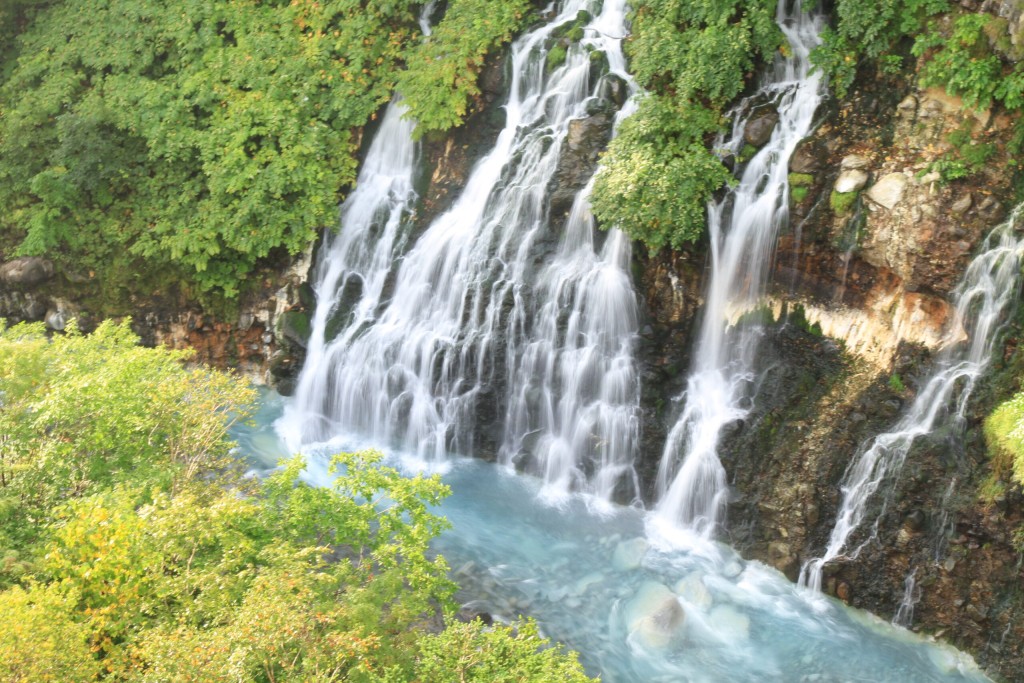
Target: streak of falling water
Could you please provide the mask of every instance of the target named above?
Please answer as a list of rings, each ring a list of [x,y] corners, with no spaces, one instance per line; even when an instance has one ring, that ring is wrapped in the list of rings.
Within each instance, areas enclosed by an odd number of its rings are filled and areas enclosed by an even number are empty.
[[[916,584],[916,568],[907,574],[904,581],[904,591],[902,599],[892,620],[893,625],[908,628],[912,625],[914,609],[921,598],[921,589]]]
[[[851,549],[847,547],[851,536],[864,522],[875,494],[901,467],[916,438],[929,433],[939,423],[962,425],[967,404],[975,382],[987,366],[1001,325],[1019,287],[1021,261],[1024,238],[1015,229],[1021,220],[1022,208],[1018,207],[1007,221],[993,230],[971,263],[954,293],[955,311],[946,333],[932,376],[920,390],[910,407],[890,431],[876,436],[851,464],[843,479],[841,505],[824,555],[805,564],[801,571],[800,583],[821,590],[822,569],[827,562],[842,558],[855,559],[871,537]]]
[[[801,1],[791,4],[780,1],[778,21],[789,43],[790,56],[777,58],[771,77],[755,98],[768,96],[776,103],[780,119],[767,144],[750,160],[738,185],[721,200],[708,206],[711,249],[711,276],[694,363],[688,379],[683,412],[669,433],[658,473],[659,513],[667,521],[709,537],[717,528],[727,495],[726,475],[717,454],[720,431],[725,425],[746,415],[750,388],[755,380],[754,359],[761,332],[755,325],[729,326],[728,311],[754,307],[762,297],[779,227],[788,219],[788,162],[798,142],[810,133],[814,113],[825,91],[820,73],[811,71],[809,52],[817,45],[824,20],[820,14],[803,13]],[[730,139],[716,144],[738,155],[744,143],[744,130],[750,116],[750,99],[740,106]]]
[[[639,315],[629,273],[631,244],[622,232],[612,229],[600,250],[595,243],[595,228],[589,205],[593,177],[575,199],[555,255],[539,273],[536,305],[516,307],[508,345],[509,375],[505,435],[499,459],[507,465],[519,463],[544,478],[543,496],[560,501],[572,490],[593,492],[598,502],[611,500],[617,489],[624,500],[639,498],[639,486],[633,466],[639,439],[639,381],[633,354]],[[610,73],[623,80],[631,97],[638,89],[627,69],[621,42],[625,32],[625,2],[608,2],[588,28],[583,45],[603,50],[608,60]],[[631,98],[616,116],[616,126],[636,109]],[[527,334],[515,335],[520,329],[531,329]]]

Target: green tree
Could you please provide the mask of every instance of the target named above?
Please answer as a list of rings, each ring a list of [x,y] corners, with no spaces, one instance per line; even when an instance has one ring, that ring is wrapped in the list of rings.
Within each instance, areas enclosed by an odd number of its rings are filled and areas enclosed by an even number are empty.
[[[445,129],[462,121],[484,54],[508,39],[523,17],[527,0],[453,0],[434,37],[422,45],[416,18],[421,0],[367,3],[356,0],[261,2],[254,0],[187,0],[170,4],[156,0],[55,0],[49,3],[21,0],[4,11],[17,17],[17,36],[0,69],[0,244],[17,244],[20,254],[47,254],[79,273],[93,272],[111,293],[139,290],[138,271],[146,283],[194,282],[198,290],[234,295],[261,260],[278,253],[303,251],[323,225],[333,225],[341,190],[355,181],[359,131],[391,97],[399,77],[408,85],[407,103],[428,129]],[[409,58],[409,75],[398,76]]]
[[[82,683],[95,680],[101,669],[101,663],[94,658],[89,646],[87,627],[73,617],[75,597],[55,585],[33,585],[27,590],[17,586],[0,593],[0,681],[30,681],[34,683]]]
[[[5,328],[0,320],[0,544],[0,550],[20,554],[29,550],[56,503],[118,483],[141,482],[162,488],[182,487],[189,481],[233,467],[227,429],[246,414],[246,407],[254,400],[254,390],[229,375],[183,364],[189,353],[140,347],[128,324],[102,323],[92,335],[81,335],[72,323],[67,334],[48,339],[41,323]]]
[[[409,108],[408,115],[418,122],[417,133],[421,135],[430,131],[444,131],[461,124],[467,113],[471,100],[480,94],[477,78],[486,56],[497,46],[507,42],[521,25],[530,5],[529,0],[450,0],[442,20],[427,39],[409,51],[406,58],[406,68],[397,75],[397,86]]]
[[[593,680],[585,675],[575,656],[569,655],[560,647],[550,647],[550,643],[540,635],[535,623],[529,621],[509,626],[485,627],[479,620],[468,623],[450,622],[444,632],[421,639],[414,680],[427,681],[464,681],[468,683],[547,683],[554,681],[569,683],[582,683]]]

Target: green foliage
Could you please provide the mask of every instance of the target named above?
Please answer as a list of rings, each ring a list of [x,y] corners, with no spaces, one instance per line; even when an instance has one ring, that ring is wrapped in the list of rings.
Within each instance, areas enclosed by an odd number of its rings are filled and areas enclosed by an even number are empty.
[[[139,347],[127,324],[102,323],[92,335],[82,335],[71,325],[67,335],[48,340],[42,325],[18,325],[7,329],[0,323],[0,551],[23,553],[38,534],[47,514],[58,502],[119,482],[143,481],[163,488],[175,487],[215,471],[222,471],[230,465],[227,427],[246,416],[244,407],[254,399],[254,391],[228,375],[182,366],[188,353]],[[5,568],[0,566],[0,582]]]
[[[831,86],[839,97],[845,96],[855,77],[858,66],[865,60],[874,64],[884,72],[893,73],[902,65],[901,44],[908,39],[913,38],[912,55],[923,59],[919,80],[924,87],[937,86],[962,97],[967,106],[986,109],[995,101],[1012,110],[1024,107],[1024,68],[1019,63],[1021,55],[1008,41],[1005,20],[983,13],[963,13],[946,0],[884,0],[872,4],[856,0],[839,0],[836,4],[837,26],[823,33],[823,43],[811,57],[831,77]],[[950,167],[949,172],[955,175],[958,169]],[[1013,67],[1006,60],[1019,61]]]
[[[984,433],[993,461],[994,468],[998,477],[1009,471],[1018,483],[1024,484],[1024,392],[1020,392],[1000,405],[989,416],[984,423]]]
[[[700,238],[705,224],[706,200],[712,193],[730,180],[730,173],[704,144],[705,135],[719,127],[719,116],[710,110],[691,103],[681,112],[667,98],[651,95],[642,101],[637,112],[623,122],[618,135],[610,144],[591,197],[593,211],[605,226],[618,226],[655,250],[667,245],[676,248]]]
[[[743,3],[733,0],[644,0],[635,4],[631,40],[626,44],[632,69],[640,85],[653,92],[642,101],[638,112],[625,121],[617,138],[609,145],[592,197],[594,214],[605,227],[617,226],[655,250],[666,245],[676,248],[700,238],[706,221],[705,206],[712,193],[726,184],[732,175],[708,149],[709,138],[722,127],[722,108],[742,91],[757,61],[770,59],[782,44],[782,36],[774,20],[776,1],[770,0]]]
[[[1000,56],[993,51],[986,29],[994,19],[984,14],[965,14],[955,18],[948,35],[933,21],[928,30],[917,37],[913,50],[915,55],[928,57],[921,71],[921,84],[927,86],[939,86],[962,97],[966,106],[987,109],[994,100],[1011,109],[1018,109],[1024,102],[1024,69],[1019,67],[1011,69],[1006,66]]]
[[[586,676],[573,654],[566,655],[560,647],[550,647],[546,639],[540,636],[535,623],[529,621],[510,627],[501,626],[485,627],[479,620],[469,623],[450,622],[442,633],[425,638],[420,642],[414,680],[429,681],[463,681],[467,683],[548,683],[555,681],[570,683],[582,683],[593,680]]]
[[[508,41],[520,26],[530,5],[529,0],[451,0],[443,18],[425,41],[406,51],[407,69],[398,74],[397,85],[409,109],[408,116],[417,119],[417,133],[448,129],[461,123],[466,115],[471,98],[481,94],[476,81],[485,56],[496,46]]]
[[[893,373],[888,380],[888,387],[894,392],[899,393],[903,393],[906,389],[904,382],[898,373]]]
[[[996,153],[996,145],[992,143],[984,143],[975,141],[972,132],[972,120],[968,119],[958,128],[946,136],[947,141],[952,145],[952,149],[944,153],[916,175],[920,178],[929,173],[938,173],[943,183],[972,176],[982,171],[989,160]]]
[[[443,559],[426,557],[427,544],[445,523],[427,510],[446,493],[436,478],[405,479],[393,470],[376,467],[379,455],[364,454],[339,460],[347,465],[332,490],[307,488],[296,481],[304,465],[298,458],[288,463],[253,497],[243,498],[215,483],[194,484],[178,494],[158,493],[148,502],[144,491],[121,487],[76,501],[59,513],[44,567],[53,584],[74,596],[92,645],[108,666],[134,680],[259,680],[265,672],[270,680],[305,680],[314,675],[350,676],[374,662],[405,666],[418,635],[409,629],[425,616],[448,604],[452,589]]]
[[[15,585],[0,591],[0,680],[23,681],[227,682],[480,680],[586,681],[575,658],[547,645],[531,623],[512,629],[453,624],[442,634],[428,634],[423,626],[453,612],[452,591],[444,558],[429,555],[429,542],[448,525],[431,510],[449,492],[437,477],[408,479],[381,465],[379,453],[345,454],[333,459],[331,488],[312,488],[299,482],[305,464],[299,457],[286,462],[264,482],[245,482],[230,475],[226,427],[243,415],[254,394],[236,377],[182,366],[184,353],[137,347],[127,325],[104,324],[90,337],[74,332],[48,341],[40,326],[21,325],[0,331],[0,548],[39,549],[37,560]]]
[[[756,155],[758,148],[749,143],[745,143],[741,149],[737,159],[738,163],[745,163],[751,160]]]
[[[782,43],[782,36],[774,20],[776,0],[760,0],[756,2],[739,2],[735,0],[645,0],[636,3],[631,40],[628,47],[632,70],[642,86],[662,91],[671,89],[679,102],[699,100],[720,104],[731,100],[744,89],[746,73],[753,68],[756,60],[770,58]]]
[[[859,196],[859,191],[854,191],[845,193],[841,193],[836,191],[832,191],[829,198],[829,204],[836,216],[843,216],[847,215]]]
[[[837,18],[836,27],[823,32],[821,46],[812,53],[812,60],[829,75],[831,88],[839,98],[845,97],[854,80],[858,66],[863,58],[879,64],[886,71],[891,72],[900,65],[899,44],[904,37],[914,35],[919,31],[928,17],[950,9],[949,0],[880,0],[866,4],[861,0],[836,0],[834,11]]]
[[[323,225],[333,224],[340,190],[355,180],[357,137],[353,135],[393,93],[397,73],[408,58],[411,71],[401,77],[412,113],[423,118],[425,129],[443,129],[461,122],[484,54],[512,34],[526,1],[454,0],[434,37],[422,46],[416,21],[419,0],[367,4],[356,0],[273,2],[194,0],[170,4],[156,0],[65,0],[47,4],[22,0],[3,11],[17,14],[22,29],[0,70],[0,233],[19,242],[21,254],[47,254],[103,279],[121,278],[130,289],[132,271],[171,269],[179,279],[194,279],[200,290],[234,294],[259,260],[280,252],[299,253]]]
[[[101,670],[101,663],[91,656],[88,639],[89,633],[86,626],[73,618],[75,595],[55,585],[32,586],[27,590],[16,587],[0,593],[0,681],[30,681],[34,683],[83,683],[95,680]]]

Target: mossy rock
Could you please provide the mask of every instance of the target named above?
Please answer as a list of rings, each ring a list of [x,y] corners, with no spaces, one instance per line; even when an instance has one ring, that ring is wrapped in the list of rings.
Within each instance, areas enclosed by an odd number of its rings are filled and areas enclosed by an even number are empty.
[[[737,161],[742,164],[748,162],[758,152],[758,148],[749,143],[745,143],[737,156]]]
[[[859,195],[858,191],[843,193],[833,191],[830,196],[829,203],[833,211],[836,216],[844,216],[848,214],[856,201]]]
[[[309,316],[305,311],[291,310],[282,314],[277,321],[277,336],[289,343],[304,349],[306,348],[311,334],[311,325]]]
[[[567,49],[558,43],[549,50],[546,59],[546,69],[548,73],[553,72],[565,63],[567,56]]]

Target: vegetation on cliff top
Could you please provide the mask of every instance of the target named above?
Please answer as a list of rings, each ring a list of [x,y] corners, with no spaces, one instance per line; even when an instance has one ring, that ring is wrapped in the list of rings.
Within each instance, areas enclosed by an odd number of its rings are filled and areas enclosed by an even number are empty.
[[[73,332],[48,341],[40,324],[4,329],[0,320],[0,679],[7,681],[360,681],[388,683],[411,680],[520,681],[587,681],[575,657],[549,645],[529,622],[512,628],[453,623],[436,634],[424,628],[453,609],[445,560],[428,555],[428,543],[447,523],[430,510],[448,491],[436,477],[407,479],[379,464],[379,454],[339,455],[333,491],[299,484],[303,461],[294,458],[263,483],[239,477],[227,435],[228,425],[244,417],[254,393],[234,376],[182,366],[183,353],[138,347],[126,324],[103,323],[90,337]]]
[[[664,246],[677,248],[703,235],[707,199],[732,176],[708,145],[712,136],[724,126],[723,108],[742,91],[756,64],[770,58],[782,45],[783,37],[775,22],[776,0],[749,2],[710,0],[642,0],[636,3],[631,37],[627,45],[631,68],[641,86],[650,91],[640,103],[639,110],[624,122],[603,159],[603,169],[597,177],[592,200],[594,213],[605,227],[617,226],[655,250]]]
[[[443,130],[461,122],[476,91],[476,76],[486,52],[509,38],[525,17],[528,0],[452,0],[429,42],[423,43],[416,19],[422,0],[367,3],[350,0],[256,2],[252,0],[161,2],[154,0],[19,0],[3,6],[0,61],[0,249],[16,246],[20,254],[43,254],[97,277],[129,279],[137,263],[152,271],[171,268],[203,290],[234,294],[258,261],[278,249],[297,254],[311,242],[320,227],[333,224],[340,191],[355,180],[360,129],[400,85],[423,130]]]

